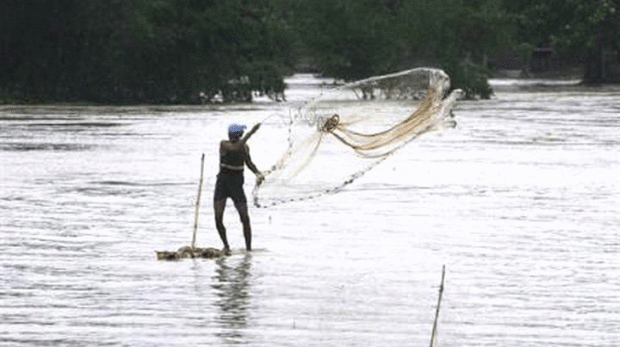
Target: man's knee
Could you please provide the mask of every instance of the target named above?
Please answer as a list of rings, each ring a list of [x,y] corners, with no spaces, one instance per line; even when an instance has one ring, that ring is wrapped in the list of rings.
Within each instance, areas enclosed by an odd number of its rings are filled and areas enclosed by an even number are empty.
[[[246,202],[239,202],[234,204],[239,214],[240,218],[242,222],[249,222],[249,214]]]
[[[248,215],[247,214],[245,215],[240,215],[240,220],[243,225],[249,225],[250,223],[250,219]]]
[[[244,222],[249,222],[250,218],[249,219],[249,214],[247,210],[239,209],[239,215],[241,222],[246,223]]]

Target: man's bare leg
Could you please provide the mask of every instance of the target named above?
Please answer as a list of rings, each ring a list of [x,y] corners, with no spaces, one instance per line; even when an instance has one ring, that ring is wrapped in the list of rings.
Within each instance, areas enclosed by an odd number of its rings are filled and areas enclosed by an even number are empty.
[[[226,205],[226,199],[214,201],[214,211],[216,226],[219,235],[223,243],[224,247],[224,253],[230,253],[230,248],[227,240],[226,231],[225,227],[223,223],[223,217]]]
[[[251,251],[252,234],[251,229],[249,214],[247,204],[247,202],[235,202],[235,206],[239,214],[240,219],[243,226],[243,230],[246,246],[246,251]]]

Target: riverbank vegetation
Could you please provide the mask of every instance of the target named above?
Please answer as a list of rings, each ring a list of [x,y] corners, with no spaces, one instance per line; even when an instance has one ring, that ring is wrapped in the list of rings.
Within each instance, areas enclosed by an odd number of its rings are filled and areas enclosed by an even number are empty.
[[[450,74],[454,87],[464,89],[470,98],[487,98],[493,93],[487,81],[495,69],[520,69],[526,75],[553,68],[582,68],[585,82],[600,83],[618,81],[618,39],[620,32],[620,0],[529,0],[514,2],[498,0],[330,0],[156,0],[6,0],[0,17],[0,102],[87,102],[124,104],[137,103],[185,103],[250,101],[254,95],[266,95],[279,100],[284,94],[283,77],[301,69],[348,81],[424,65],[442,68]]]

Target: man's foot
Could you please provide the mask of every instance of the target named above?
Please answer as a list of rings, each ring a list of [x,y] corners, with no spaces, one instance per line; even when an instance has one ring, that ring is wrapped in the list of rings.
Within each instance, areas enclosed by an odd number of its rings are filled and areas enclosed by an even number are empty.
[[[222,249],[222,253],[227,256],[231,255],[231,251],[229,247],[227,246],[226,246]]]

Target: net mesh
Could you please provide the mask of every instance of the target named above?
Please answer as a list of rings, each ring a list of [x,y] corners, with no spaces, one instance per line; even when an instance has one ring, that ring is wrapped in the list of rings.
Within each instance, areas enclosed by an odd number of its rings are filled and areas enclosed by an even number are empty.
[[[298,111],[292,113],[288,122],[288,147],[279,160],[268,170],[264,171],[265,179],[261,184],[254,187],[253,194],[254,204],[258,207],[267,207],[287,202],[307,199],[338,191],[374,167],[406,144],[426,132],[456,126],[451,110],[462,94],[461,90],[455,90],[446,96],[451,83],[448,76],[442,69],[418,68],[388,75],[374,77],[335,88],[302,106]]]

